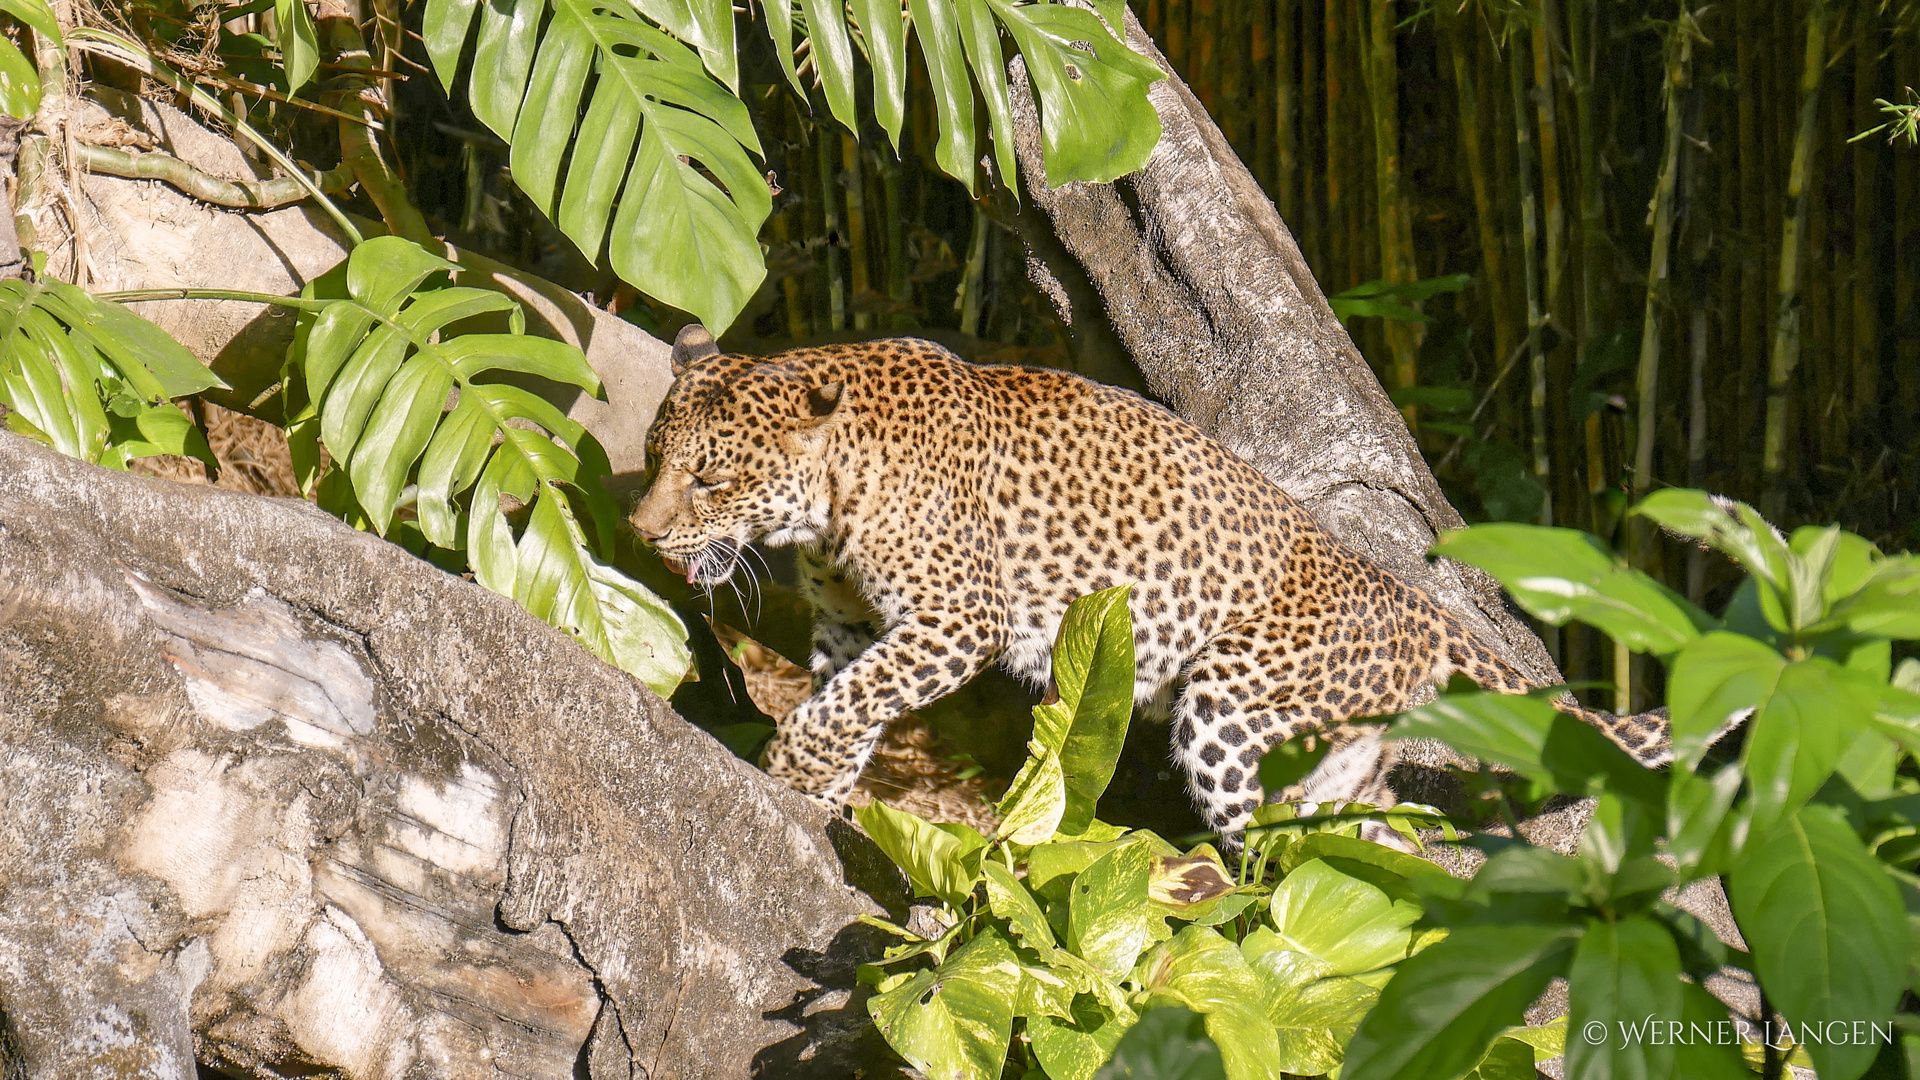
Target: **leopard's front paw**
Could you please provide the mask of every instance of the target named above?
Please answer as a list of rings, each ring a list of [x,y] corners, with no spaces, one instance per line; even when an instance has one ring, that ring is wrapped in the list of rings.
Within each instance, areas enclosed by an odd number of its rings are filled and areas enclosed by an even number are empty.
[[[775,735],[763,752],[761,765],[767,773],[825,807],[835,809],[844,802],[845,793],[837,793],[838,770],[816,753],[790,739],[783,732]]]

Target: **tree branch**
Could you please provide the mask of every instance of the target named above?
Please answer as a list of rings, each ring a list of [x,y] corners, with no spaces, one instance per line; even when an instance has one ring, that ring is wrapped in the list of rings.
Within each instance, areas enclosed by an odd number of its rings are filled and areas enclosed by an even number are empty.
[[[77,145],[79,164],[89,172],[132,179],[157,179],[200,201],[234,209],[272,209],[306,200],[310,194],[300,179],[284,178],[256,181],[233,181],[209,175],[177,157],[157,152],[137,154],[82,142]],[[353,170],[345,166],[317,174],[314,180],[324,193],[336,194],[348,191],[355,179]]]

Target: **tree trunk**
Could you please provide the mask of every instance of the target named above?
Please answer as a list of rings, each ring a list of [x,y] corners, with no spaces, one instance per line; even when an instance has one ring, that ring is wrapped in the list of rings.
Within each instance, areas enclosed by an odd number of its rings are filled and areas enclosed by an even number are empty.
[[[1027,186],[1026,199],[1046,220],[1025,212],[1017,224],[1038,257],[1029,264],[1044,292],[1061,302],[1074,335],[1097,339],[1109,324],[1157,397],[1234,450],[1300,500],[1345,542],[1430,592],[1529,677],[1554,680],[1558,674],[1536,637],[1508,611],[1497,585],[1472,567],[1424,559],[1436,532],[1463,524],[1436,484],[1397,411],[1338,322],[1274,208],[1184,85],[1172,75],[1149,91],[1165,131],[1145,168],[1110,185]],[[1024,175],[1041,176],[1037,118],[1023,71],[1016,62],[1016,126]],[[1131,17],[1126,27],[1132,47],[1168,66]]]
[[[0,434],[0,739],[0,998],[5,1008],[7,1076],[193,1078],[195,1061],[275,1075],[337,1069],[344,1076],[845,1076],[877,1059],[852,969],[882,949],[854,920],[907,900],[895,873],[872,846],[680,719],[650,691],[511,603],[303,505],[112,472]]]

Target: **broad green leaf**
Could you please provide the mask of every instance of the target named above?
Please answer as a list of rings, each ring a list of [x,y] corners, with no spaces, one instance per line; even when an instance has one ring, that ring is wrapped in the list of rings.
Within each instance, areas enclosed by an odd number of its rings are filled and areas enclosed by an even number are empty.
[[[35,65],[11,42],[0,38],[0,112],[17,119],[28,120],[37,114],[41,102],[42,88]]]
[[[1433,1077],[1456,1076],[1475,1066],[1499,1032],[1516,1021],[1554,976],[1564,973],[1580,934],[1577,927],[1550,924],[1516,923],[1458,927],[1444,940],[1405,960],[1349,1043],[1342,1069],[1342,1080],[1429,1080]]]
[[[1060,700],[1037,708],[1035,731],[1064,729],[1064,737],[1057,747],[1065,783],[1065,812],[1057,828],[1069,834],[1082,833],[1094,819],[1098,800],[1111,779],[1124,743],[1133,706],[1135,674],[1134,640],[1128,608],[1130,586],[1119,586],[1076,599],[1068,606],[1052,655],[1052,675]]]
[[[1728,765],[1707,778],[1682,768],[1675,771],[1669,790],[1667,835],[1669,852],[1675,859],[1684,878],[1710,875],[1724,870],[1725,862],[1744,840],[1748,817],[1740,815],[1729,816],[1744,778],[1738,765]]]
[[[1012,932],[1026,945],[1044,954],[1055,945],[1055,940],[1043,910],[1024,884],[1005,866],[988,858],[982,866],[989,905],[994,915],[1007,921]]]
[[[1275,1063],[1284,1072],[1300,1075],[1317,1075],[1339,1064],[1346,1041],[1378,998],[1379,988],[1356,978],[1320,973],[1324,965],[1290,948],[1282,938],[1268,927],[1258,927],[1245,937],[1239,946],[1262,984],[1260,999],[1267,1021],[1276,1028],[1278,1054]]]
[[[82,290],[62,282],[47,280],[31,287],[20,283],[28,303],[42,306],[78,337],[104,355],[138,396],[149,401],[183,397],[213,388],[227,389],[227,385],[165,331],[119,304],[95,299]],[[10,306],[0,299],[0,306]]]
[[[1878,636],[1906,640],[1920,639],[1920,557],[1905,555],[1884,559],[1873,567],[1873,572],[1858,590],[1838,603],[1832,613],[1832,619],[1857,634]]]
[[[1147,1010],[1120,1038],[1113,1051],[1112,1060],[1096,1074],[1096,1080],[1224,1080],[1228,1076],[1221,1051],[1207,1031],[1205,1018],[1184,1008],[1164,1007]]]
[[[995,837],[1026,845],[1043,844],[1056,833],[1067,806],[1066,780],[1057,751],[1036,739],[1028,744],[1029,756],[996,808],[1001,818]]]
[[[1903,987],[1909,943],[1906,914],[1897,889],[1837,808],[1813,804],[1781,819],[1777,827],[1749,842],[1726,880],[1732,907],[1771,1002],[1793,1023],[1883,1022],[1890,1017]],[[1875,1055],[1867,1045],[1811,1043],[1806,1047],[1820,1076],[1828,1080],[1853,1080],[1863,1073]]]
[[[1664,656],[1686,645],[1714,622],[1709,616],[1647,575],[1626,565],[1597,539],[1577,531],[1511,523],[1493,523],[1444,533],[1430,552],[1473,564],[1495,576],[1527,612],[1556,626],[1575,619],[1592,625],[1637,651]]]
[[[1278,863],[1284,873],[1290,873],[1311,860],[1327,857],[1335,857],[1372,865],[1409,879],[1422,876],[1446,876],[1446,872],[1432,862],[1368,841],[1331,832],[1314,832],[1301,837],[1288,847]]]
[[[891,808],[876,800],[855,810],[856,821],[890,859],[907,874],[918,895],[933,896],[957,906],[965,903],[979,877],[978,862],[971,871],[966,864],[962,841],[912,813]]]
[[[1480,760],[1547,784],[1553,779],[1541,757],[1557,712],[1550,704],[1534,696],[1488,693],[1443,695],[1434,701],[1406,711],[1388,728],[1387,739],[1432,738],[1444,742],[1467,758]]]
[[[731,7],[722,0],[643,0],[635,9],[580,0],[503,0],[502,4],[432,0],[423,31],[435,69],[449,87],[460,64],[463,42],[477,9],[480,26],[469,85],[474,114],[508,142],[513,177],[591,261],[607,246],[614,271],[645,292],[695,314],[717,334],[730,324],[765,275],[756,234],[770,211],[771,196],[763,175],[746,155],[762,151],[743,103],[729,89],[736,81]],[[842,97],[835,66],[852,58],[842,23],[831,19],[815,32],[813,55],[828,75],[829,97]],[[642,14],[671,32],[671,36],[638,17]]]
[[[873,101],[876,118],[897,152],[900,146],[900,133],[903,120],[906,79],[905,31],[899,0],[853,0],[853,6],[865,40],[867,58],[873,73]]]
[[[276,42],[287,76],[289,93],[295,93],[309,81],[317,67],[319,52],[316,26],[304,0],[274,0]]]
[[[1277,744],[1263,756],[1259,768],[1259,779],[1263,792],[1278,794],[1303,780],[1324,760],[1332,745],[1328,739],[1313,739],[1311,749],[1306,746],[1308,739],[1292,738]]]
[[[1117,40],[1091,11],[1055,4],[1016,6],[1003,0],[988,0],[1021,51],[1039,101],[1047,185],[1054,188],[1068,182],[1107,183],[1142,166],[1161,136],[1161,122],[1146,93],[1149,85],[1165,77],[1158,66]],[[996,151],[1002,138],[996,121]],[[1014,175],[1003,163],[1006,177]]]
[[[1355,975],[1397,963],[1407,956],[1412,936],[1408,928],[1421,916],[1422,907],[1409,901],[1392,899],[1378,886],[1343,873],[1317,858],[1290,871],[1273,889],[1269,916],[1285,948],[1319,962],[1320,975]]]
[[[943,0],[907,0],[909,9],[932,87],[939,124],[939,134],[935,149],[935,160],[946,173],[960,181],[971,196],[976,188],[974,98],[962,42],[959,17],[954,5]]]
[[[1118,1012],[1084,997],[1074,1002],[1072,1023],[1046,1016],[1029,1017],[1027,1031],[1035,1056],[1051,1080],[1092,1080],[1106,1062],[1113,1057],[1116,1045],[1137,1020],[1136,1014],[1122,1006]]]
[[[1752,576],[1774,589],[1786,588],[1785,546],[1749,506],[1716,499],[1701,491],[1686,489],[1665,489],[1646,496],[1629,513],[1647,517],[1669,530],[1699,540],[1737,560]]]
[[[1833,772],[1845,748],[1872,722],[1876,699],[1874,681],[1818,656],[1784,666],[1770,695],[1761,701],[1751,722],[1743,749],[1742,763],[1751,791],[1754,830],[1766,832],[1778,818],[1793,813],[1822,786]]]
[[[760,7],[766,19],[769,36],[772,42],[776,59],[796,95],[804,98],[806,91],[798,77],[793,55],[792,0],[762,0]]]
[[[57,16],[47,0],[0,0],[0,10],[17,19],[40,35],[45,42],[57,48],[64,48],[64,39],[58,23]]]
[[[352,455],[349,473],[360,501],[380,534],[386,534],[396,500],[412,467],[426,448],[439,424],[446,399],[455,382],[450,367],[429,351],[418,354],[403,364],[385,388]]]
[[[957,12],[961,41],[988,116],[992,145],[1001,183],[1017,193],[1018,188],[1008,84],[999,33],[994,16],[999,7],[995,0],[949,0]]]
[[[1755,707],[1772,695],[1787,661],[1779,653],[1753,638],[1716,630],[1689,644],[1673,659],[1669,681],[1669,703],[1675,760],[1688,767],[1696,765],[1710,744],[1711,736],[1740,710]]]
[[[213,469],[218,465],[202,431],[178,408],[170,404],[143,407],[133,418],[113,417],[108,453],[117,459],[110,464],[123,468],[130,460],[157,455],[176,455],[196,458]]]
[[[1674,1049],[1672,1042],[1616,1037],[1628,1025],[1639,1024],[1647,1014],[1663,1019],[1678,1018],[1682,1010],[1679,957],[1672,935],[1647,915],[1635,915],[1615,923],[1591,918],[1576,950],[1569,973],[1569,1028],[1583,1032],[1595,1024],[1608,1036],[1597,1044],[1584,1037],[1573,1039],[1567,1049],[1567,1077],[1571,1080],[1648,1080],[1672,1076]]]
[[[665,602],[643,586],[582,549],[584,566],[604,632],[604,648],[589,645],[597,654],[637,678],[662,698],[670,697],[693,664],[685,626]]]
[[[1539,1075],[1535,1068],[1535,1060],[1529,1045],[1515,1038],[1503,1037],[1495,1040],[1477,1065],[1460,1080],[1536,1080]]]
[[[1172,936],[1163,914],[1147,902],[1153,852],[1147,844],[1133,841],[1101,857],[1079,873],[1071,888],[1069,944],[1072,950],[1095,967],[1115,977],[1124,977],[1148,946]]]
[[[886,1041],[910,1063],[928,1075],[957,1080],[998,1080],[1011,1033],[1014,999],[1023,973],[1011,945],[996,931],[988,927],[934,970],[920,972],[903,984],[869,1000],[868,1010]]]
[[[1018,1017],[1046,1017],[1070,1020],[1072,1016],[1071,1005],[1078,992],[1072,972],[1063,973],[1044,963],[1040,965],[1021,964],[1021,976],[1014,1002],[1014,1014]]]
[[[849,130],[858,131],[859,114],[856,106],[852,51],[845,25],[842,0],[799,0],[807,21],[812,55],[830,111]]]

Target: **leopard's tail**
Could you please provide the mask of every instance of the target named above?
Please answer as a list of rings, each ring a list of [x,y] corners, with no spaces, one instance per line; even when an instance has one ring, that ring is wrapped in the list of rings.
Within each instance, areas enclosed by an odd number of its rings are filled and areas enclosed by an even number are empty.
[[[1527,677],[1477,639],[1452,614],[1433,604],[1441,646],[1434,673],[1436,685],[1443,686],[1454,673],[1464,674],[1485,689],[1514,694],[1525,693],[1541,685]],[[1571,692],[1561,692],[1551,702],[1556,709],[1593,726],[1642,764],[1654,769],[1668,765],[1673,758],[1669,718],[1664,708],[1640,714],[1620,715],[1583,706]]]

